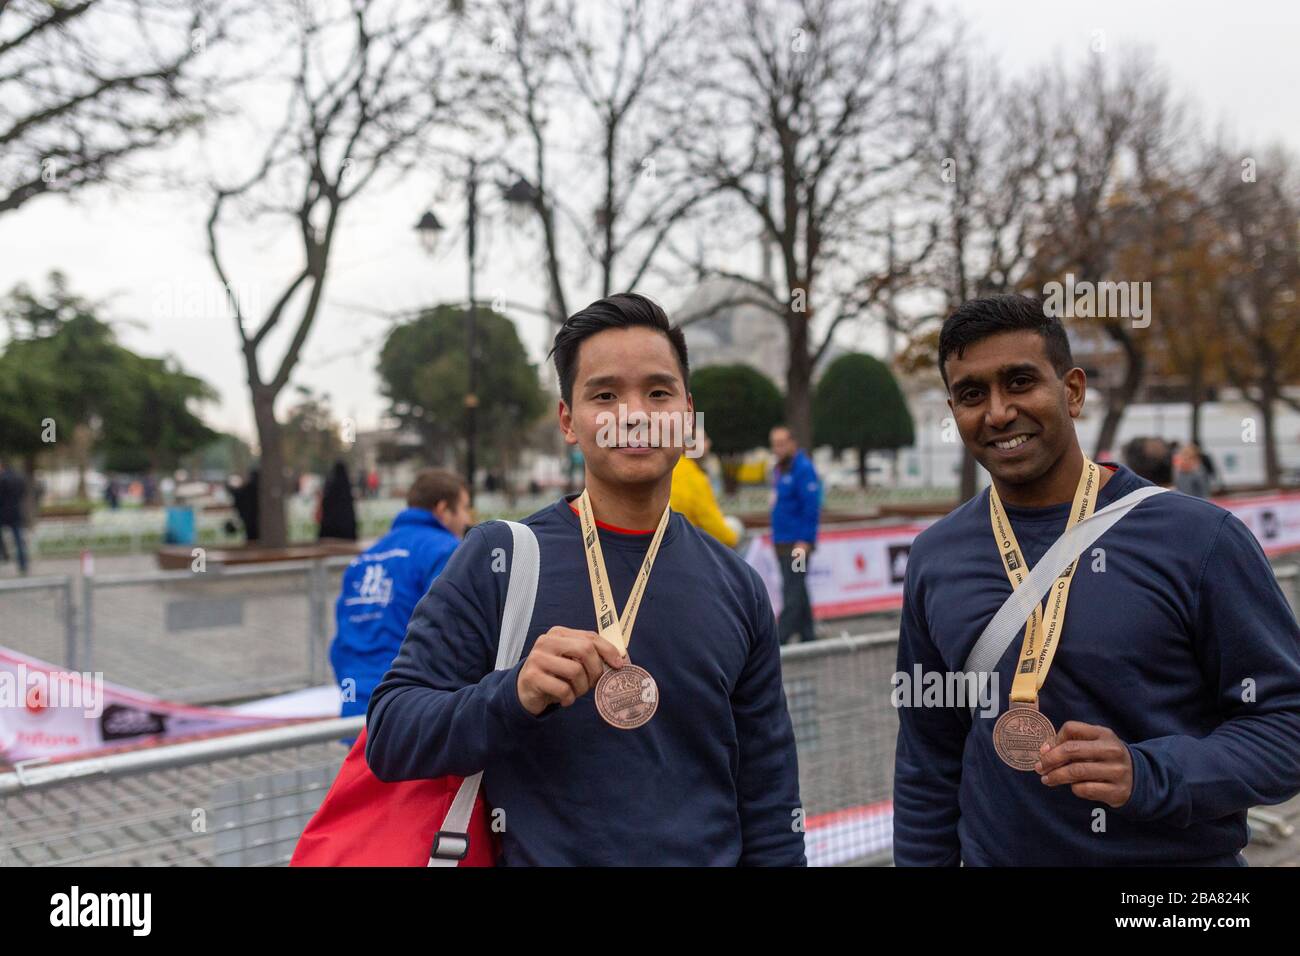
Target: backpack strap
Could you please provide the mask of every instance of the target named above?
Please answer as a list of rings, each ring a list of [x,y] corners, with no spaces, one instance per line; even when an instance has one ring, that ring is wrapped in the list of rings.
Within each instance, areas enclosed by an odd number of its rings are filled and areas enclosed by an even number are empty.
[[[532,615],[539,574],[539,549],[535,534],[530,528],[517,522],[505,521],[512,533],[513,543],[506,599],[502,619],[495,670],[503,670],[513,668],[520,658]],[[468,828],[482,778],[480,771],[463,780],[439,831],[435,836],[428,866],[456,866],[469,852]]]

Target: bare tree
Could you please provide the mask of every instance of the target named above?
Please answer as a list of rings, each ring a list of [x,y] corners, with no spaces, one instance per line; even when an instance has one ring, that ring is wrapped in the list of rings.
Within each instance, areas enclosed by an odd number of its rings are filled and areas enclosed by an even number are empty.
[[[919,117],[913,106],[925,63],[927,29],[922,11],[910,3],[839,0],[749,0],[714,11],[705,25],[718,48],[717,57],[698,70],[697,119],[679,146],[695,178],[717,189],[756,226],[760,236],[774,248],[782,279],[777,286],[737,271],[725,261],[735,247],[735,236],[748,233],[742,219],[730,218],[727,242],[712,244],[721,251],[699,265],[702,274],[729,277],[751,302],[762,305],[783,325],[787,336],[786,418],[799,443],[809,445],[812,438],[811,395],[813,372],[841,324],[882,308],[887,291],[912,272],[934,246],[936,234],[897,201],[915,181],[921,146]]]
[[[1215,155],[1208,160],[1182,164],[1175,179],[1160,174],[1140,177],[1130,185],[1142,214],[1129,217],[1130,227],[1115,254],[1115,269],[1118,274],[1142,276],[1151,282],[1151,302],[1159,304],[1158,321],[1153,321],[1154,340],[1144,349],[1151,372],[1161,375],[1163,385],[1180,389],[1186,396],[1191,412],[1190,440],[1200,445],[1202,408],[1216,387],[1224,383],[1225,338],[1221,330],[1221,297],[1232,269],[1212,207],[1215,188],[1223,173],[1221,156]]]
[[[668,148],[689,122],[682,101],[690,95],[682,76],[700,4],[697,0],[622,0],[606,5],[581,4],[570,0],[498,0],[485,24],[506,90],[503,102],[510,139],[502,155],[527,157],[508,164],[521,181],[513,186],[532,207],[540,224],[550,317],[558,322],[568,315],[573,288],[589,288],[597,295],[636,290],[661,257],[669,234],[686,220],[711,190],[683,175],[672,163]]]
[[[1149,227],[1151,183],[1176,177],[1171,165],[1179,142],[1180,115],[1150,57],[1140,54],[1115,55],[1094,53],[1083,69],[1070,73],[1060,69],[1040,74],[1035,80],[1047,93],[1050,111],[1048,164],[1051,175],[1047,210],[1054,227],[1038,246],[1033,273],[1039,281],[1058,279],[1068,271],[1079,284],[1114,280],[1115,254],[1128,238]],[[1140,390],[1147,368],[1146,348],[1153,337],[1137,335],[1128,316],[1107,316],[1086,320],[1120,349],[1124,368],[1118,383],[1104,390],[1106,407],[1093,454],[1111,450],[1124,412]]]
[[[931,345],[938,321],[969,298],[1017,290],[1025,282],[1036,241],[1045,228],[1043,200],[1046,181],[1044,166],[1049,147],[1044,131],[1043,101],[1031,84],[1005,84],[992,61],[977,62],[960,30],[933,59],[922,104],[925,124],[925,176],[939,229],[940,244],[918,281],[940,292],[944,304],[941,315],[893,313],[891,321],[902,324],[898,331],[913,339],[922,334]],[[960,491],[962,501],[974,496],[976,488],[976,463],[969,450],[963,449]]]
[[[345,3],[295,3],[290,6],[291,55],[285,115],[253,171],[232,185],[215,185],[207,228],[209,257],[229,299],[246,368],[261,451],[260,513],[263,544],[276,547],[287,542],[283,440],[274,405],[291,378],[320,309],[324,286],[343,211],[381,172],[406,169],[416,160],[431,128],[450,121],[451,106],[466,103],[446,51],[446,10],[435,4],[350,0]],[[302,263],[261,316],[249,315],[222,255],[222,225],[233,209],[248,223],[290,229],[302,249]],[[268,355],[269,338],[284,322],[293,328],[278,359]]]
[[[236,5],[230,2],[214,9],[199,0],[84,0],[55,3],[44,0],[0,1],[0,214],[10,212],[41,195],[71,193],[86,186],[123,177],[130,159],[170,143],[202,121],[207,79],[199,73],[203,53],[224,38]]]
[[[1295,159],[1278,146],[1262,156],[1222,157],[1213,210],[1221,232],[1222,250],[1229,260],[1228,276],[1222,286],[1221,313],[1229,340],[1224,367],[1230,380],[1261,413],[1266,482],[1275,486],[1280,478],[1275,409],[1279,400],[1300,410],[1300,403],[1283,391],[1285,386],[1300,379],[1300,192]]]

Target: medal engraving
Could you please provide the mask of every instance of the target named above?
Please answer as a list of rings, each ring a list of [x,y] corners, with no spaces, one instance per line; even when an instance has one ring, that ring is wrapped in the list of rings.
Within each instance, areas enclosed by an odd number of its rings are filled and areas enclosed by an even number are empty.
[[[994,727],[993,740],[996,752],[1003,761],[1017,770],[1028,771],[1032,770],[1040,755],[1039,750],[1043,744],[1055,738],[1055,730],[1051,722],[1035,708],[1020,705],[1011,707],[1001,715]]]
[[[622,668],[606,670],[598,681],[595,690],[595,700],[598,711],[606,722],[619,729],[635,729],[646,723],[654,714],[658,705],[658,689],[653,677],[644,669],[634,664],[625,664]]]

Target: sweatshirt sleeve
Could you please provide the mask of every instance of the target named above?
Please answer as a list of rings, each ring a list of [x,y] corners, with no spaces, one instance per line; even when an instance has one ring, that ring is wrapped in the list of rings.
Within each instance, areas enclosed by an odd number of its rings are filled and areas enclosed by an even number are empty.
[[[371,696],[368,710],[366,757],[372,772],[384,782],[455,775],[470,776],[526,739],[530,731],[544,723],[552,711],[534,717],[520,704],[515,687],[520,664],[506,670],[495,670],[499,624],[505,589],[509,537],[491,541],[487,527],[472,528],[414,610],[403,645],[387,674]]]
[[[783,686],[779,644],[774,613],[757,573],[750,571],[755,608],[755,639],[731,697],[739,748],[738,805],[742,836],[741,866],[806,866],[795,739]]]
[[[912,707],[910,697],[899,700],[896,675],[894,703],[899,713],[899,731],[896,747],[893,805],[894,862],[898,866],[959,866],[961,859],[958,823],[960,817],[959,792],[965,743],[970,727],[969,713],[957,707]],[[918,567],[920,556],[914,547],[906,569],[903,608],[900,623],[897,673],[909,681],[915,680],[917,669],[922,673],[947,673],[948,668],[931,639],[925,620],[923,594]]]
[[[1225,513],[1201,570],[1193,638],[1200,665],[1222,721],[1207,736],[1172,735],[1130,744],[1133,766],[1133,789],[1130,800],[1117,812],[1140,821],[1162,821],[1178,826],[1217,819],[1262,804],[1277,804],[1300,792],[1300,630],[1265,555],[1251,532],[1235,515]]]

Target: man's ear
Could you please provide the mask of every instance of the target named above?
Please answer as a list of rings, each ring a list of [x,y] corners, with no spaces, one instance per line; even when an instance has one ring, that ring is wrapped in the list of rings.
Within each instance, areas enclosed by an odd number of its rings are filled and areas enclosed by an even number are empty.
[[[568,405],[561,399],[558,405],[558,421],[564,440],[566,444],[574,445],[578,444],[578,438],[572,427],[572,413]]]
[[[1082,368],[1075,367],[1066,372],[1065,382],[1068,412],[1071,418],[1077,418],[1081,413],[1086,396],[1086,374]]]

